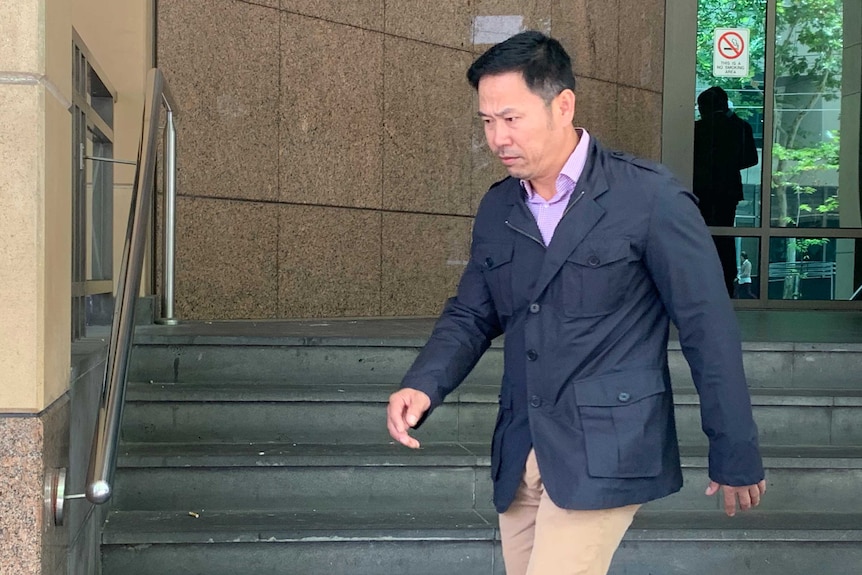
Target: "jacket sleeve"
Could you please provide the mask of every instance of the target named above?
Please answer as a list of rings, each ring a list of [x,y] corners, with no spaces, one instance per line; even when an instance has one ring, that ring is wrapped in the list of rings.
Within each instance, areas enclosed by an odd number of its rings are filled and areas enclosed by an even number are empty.
[[[446,396],[458,386],[474,367],[493,339],[503,332],[485,279],[473,253],[461,278],[456,296],[447,301],[428,341],[402,380],[401,386],[417,389],[427,394],[431,400],[431,407],[426,415],[443,402]]]
[[[709,440],[709,477],[717,483],[734,486],[754,485],[764,478],[756,428],[743,368],[740,334],[733,309],[725,288],[721,266],[710,234],[698,212],[693,196],[673,182],[668,183],[677,189],[659,191],[651,213],[645,260],[662,302],[679,331],[680,343],[699,395],[702,427]]]

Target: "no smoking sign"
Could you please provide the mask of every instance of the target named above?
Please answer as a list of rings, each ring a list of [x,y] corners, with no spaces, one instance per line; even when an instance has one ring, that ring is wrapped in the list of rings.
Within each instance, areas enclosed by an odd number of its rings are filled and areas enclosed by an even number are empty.
[[[713,76],[718,77],[747,77],[749,73],[749,46],[750,32],[748,28],[717,28],[714,33]]]

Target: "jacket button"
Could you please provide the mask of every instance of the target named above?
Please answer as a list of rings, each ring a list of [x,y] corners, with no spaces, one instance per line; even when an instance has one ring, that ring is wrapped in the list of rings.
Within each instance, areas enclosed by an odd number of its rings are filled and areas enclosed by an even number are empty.
[[[494,261],[491,257],[487,257],[484,262],[486,267],[489,268],[493,267],[494,263]]]
[[[592,255],[588,258],[587,262],[590,266],[594,267],[599,265],[600,264],[600,260],[597,255]]]
[[[529,306],[529,309],[530,313],[536,314],[540,311],[541,307],[538,303],[534,303]]]
[[[541,406],[542,402],[541,397],[535,395],[531,397],[530,401],[530,405],[535,408],[537,408]]]
[[[538,356],[538,353],[534,350],[530,350],[527,352],[527,356],[528,360],[533,361],[537,360]]]
[[[626,392],[621,392],[618,396],[618,400],[621,402],[628,402],[631,398],[630,394]]]

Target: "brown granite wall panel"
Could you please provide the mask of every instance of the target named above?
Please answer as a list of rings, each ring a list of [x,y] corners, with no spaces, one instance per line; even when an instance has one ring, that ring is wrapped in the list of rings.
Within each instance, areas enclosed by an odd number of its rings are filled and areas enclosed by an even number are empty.
[[[472,11],[469,0],[449,0],[442,2],[423,0],[385,0],[385,32],[392,35],[459,49],[470,49],[471,43]]]
[[[273,9],[234,0],[160,0],[158,7],[158,65],[166,71],[179,108],[177,116],[178,144],[178,188],[182,194],[231,198],[273,200],[277,198],[279,49],[279,12]]]
[[[381,213],[374,211],[291,205],[284,205],[279,208],[279,271],[278,316],[283,318],[373,316],[380,315],[380,271]]]
[[[2,572],[17,575],[41,575],[42,531],[44,524],[42,501],[42,481],[43,473],[42,450],[43,438],[41,421],[34,417],[0,417],[0,533],[2,537],[0,548],[0,565]]]
[[[664,54],[665,0],[618,0],[620,19],[619,50],[619,71],[618,80],[620,84],[642,88],[661,93],[663,90]]]
[[[454,290],[468,254],[470,219],[459,217],[473,215],[488,187],[507,174],[485,145],[483,128],[476,117],[477,99],[464,74],[476,55],[489,46],[473,44],[473,19],[478,16],[523,16],[523,28],[550,31],[571,53],[578,82],[576,124],[586,127],[605,144],[656,159],[660,154],[664,0],[459,0],[443,3],[420,0],[364,0],[346,3],[333,0],[159,0],[159,65],[166,69],[180,105],[179,202],[177,273],[177,314],[187,319],[354,316],[433,314]]]
[[[552,31],[552,17],[559,0],[473,0],[473,17],[492,16],[522,16],[522,30],[537,30],[547,33]],[[492,44],[477,43],[478,39],[474,28],[471,36],[473,40],[473,50],[480,53],[490,48]]]
[[[380,31],[384,30],[384,0],[364,0],[347,2],[343,0],[281,0],[281,9],[288,12],[299,14],[366,29]]]
[[[618,97],[618,88],[616,84],[584,77],[577,78],[575,125],[586,128],[591,135],[596,137],[607,147],[618,147],[617,103]]]
[[[468,218],[427,215],[383,213],[382,315],[398,316],[421,315],[435,315],[439,313],[445,300],[455,294],[458,282],[468,259],[472,219]]]
[[[179,197],[177,207],[176,304],[178,317],[185,319],[277,318],[278,209],[272,204],[188,197]]]
[[[650,91],[620,86],[618,98],[618,133],[619,147],[636,155],[656,161],[660,161],[661,156],[662,120],[662,95]]]
[[[452,214],[469,214],[471,210],[471,118],[475,113],[471,98],[472,89],[465,79],[465,73],[473,59],[473,54],[387,36],[385,46],[383,207],[390,210]]]
[[[380,208],[382,199],[381,184],[383,109],[383,34],[316,19],[285,13],[282,17],[281,48],[282,74],[280,105],[280,200],[284,202],[324,204],[351,207]]]
[[[552,33],[564,46],[572,59],[576,77],[588,77],[616,83],[618,74],[619,40],[619,0],[559,0],[552,18]]]

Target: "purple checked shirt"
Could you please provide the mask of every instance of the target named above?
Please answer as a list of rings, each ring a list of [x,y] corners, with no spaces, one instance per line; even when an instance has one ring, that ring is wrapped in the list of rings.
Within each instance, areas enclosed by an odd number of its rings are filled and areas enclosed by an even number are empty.
[[[564,213],[578,180],[583,172],[586,163],[590,137],[585,129],[577,128],[579,139],[577,146],[564,165],[555,183],[556,192],[549,202],[533,191],[532,187],[527,179],[519,181],[527,194],[526,202],[536,220],[544,242],[546,246],[550,244],[554,232]]]

